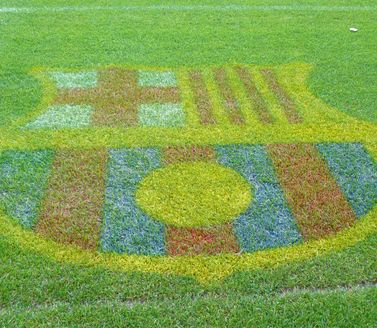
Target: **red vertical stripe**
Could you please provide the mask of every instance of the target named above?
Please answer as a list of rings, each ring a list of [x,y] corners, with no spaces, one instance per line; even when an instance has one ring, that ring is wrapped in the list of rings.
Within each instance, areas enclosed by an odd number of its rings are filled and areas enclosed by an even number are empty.
[[[100,230],[104,192],[104,182],[106,155],[105,151],[98,151],[90,150],[86,151],[78,150],[72,151],[60,151],[56,154],[48,187],[42,210],[42,214],[36,227],[38,232],[56,241],[67,244],[74,244],[89,249],[96,249],[98,245]]]
[[[352,225],[356,219],[355,215],[328,168],[326,164],[314,146],[307,144],[300,144],[298,145],[270,145],[268,148],[276,168],[277,175],[284,189],[288,201],[305,240],[316,239],[332,234]]]

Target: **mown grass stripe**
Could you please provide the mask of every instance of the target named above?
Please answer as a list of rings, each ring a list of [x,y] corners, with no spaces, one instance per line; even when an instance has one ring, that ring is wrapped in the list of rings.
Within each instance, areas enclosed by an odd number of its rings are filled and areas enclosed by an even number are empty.
[[[97,249],[98,245],[101,221],[104,189],[104,181],[107,153],[105,150],[90,151],[80,150],[64,150],[56,153],[52,168],[40,218],[36,226],[36,231],[40,234],[59,242],[66,244],[73,244],[88,249]]]
[[[274,120],[270,112],[264,99],[258,89],[257,89],[253,80],[253,76],[248,68],[243,66],[238,66],[235,68],[240,78],[247,93],[249,100],[252,105],[252,109],[255,113],[261,123],[266,123],[264,124],[273,123]]]
[[[332,176],[325,162],[321,157],[315,146],[308,144],[299,144],[295,145],[269,145],[268,149],[275,165],[276,172],[283,187],[288,201],[305,240],[319,239],[328,235],[333,234],[354,224],[356,220],[356,216],[336,182]]]
[[[294,102],[287,93],[278,82],[276,75],[274,71],[270,69],[262,69],[261,72],[265,79],[270,89],[275,95],[279,101],[281,105],[284,110],[289,123],[302,123],[303,120],[297,111],[296,106]]]
[[[213,113],[213,109],[212,104],[210,100],[206,84],[204,80],[202,72],[198,71],[190,71],[189,76],[190,76],[191,86],[193,90],[195,101],[200,118],[201,124],[206,125],[211,125],[216,124],[216,120]]]
[[[57,12],[106,11],[189,11],[263,11],[307,11],[342,12],[365,11],[377,11],[377,6],[358,6],[354,5],[344,6],[318,5],[251,5],[229,4],[227,5],[148,5],[144,6],[140,5],[128,6],[60,6],[48,7],[50,6],[27,7],[4,7],[0,8],[0,13],[20,13]]]

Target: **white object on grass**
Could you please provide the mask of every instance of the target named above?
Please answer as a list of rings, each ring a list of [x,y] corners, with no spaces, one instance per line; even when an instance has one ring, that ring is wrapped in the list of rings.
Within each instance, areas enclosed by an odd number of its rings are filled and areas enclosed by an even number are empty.
[[[350,30],[352,32],[358,32],[358,29],[353,27],[351,27]]]

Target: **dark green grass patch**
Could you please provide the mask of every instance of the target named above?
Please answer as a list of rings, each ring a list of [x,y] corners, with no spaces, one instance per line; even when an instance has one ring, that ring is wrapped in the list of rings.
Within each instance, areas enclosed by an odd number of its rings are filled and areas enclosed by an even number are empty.
[[[33,110],[38,104],[42,95],[42,90],[39,88],[38,83],[34,78],[25,74],[24,72],[4,70],[0,70],[0,127],[5,127],[11,124],[15,120]]]

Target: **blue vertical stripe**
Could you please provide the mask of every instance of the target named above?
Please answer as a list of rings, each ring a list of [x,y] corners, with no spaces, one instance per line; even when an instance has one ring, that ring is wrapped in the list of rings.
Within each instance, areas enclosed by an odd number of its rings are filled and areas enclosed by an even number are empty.
[[[377,204],[377,163],[366,150],[362,144],[356,143],[325,143],[316,145],[319,151],[326,161],[331,171],[342,191],[358,217],[365,215]]]
[[[15,219],[24,227],[29,229],[33,228],[38,218],[41,202],[47,183],[53,157],[53,152],[48,150],[41,150],[39,151],[5,151],[0,154],[0,207],[11,217]]]
[[[160,166],[160,151],[156,149],[121,149],[119,150],[110,150],[109,155],[104,212],[104,217],[101,241],[102,250],[108,252],[125,253],[130,254],[157,255],[165,253],[165,229],[163,224],[148,217],[137,205],[135,199],[135,194],[139,182],[150,172]]]
[[[237,171],[251,184],[253,193],[253,198],[248,210],[234,221],[234,228],[242,251],[247,252],[297,243],[302,240],[300,233],[286,201],[282,190],[276,177],[272,163],[264,147],[259,145],[254,146],[232,145],[230,146],[220,146],[216,147],[218,162]]]

